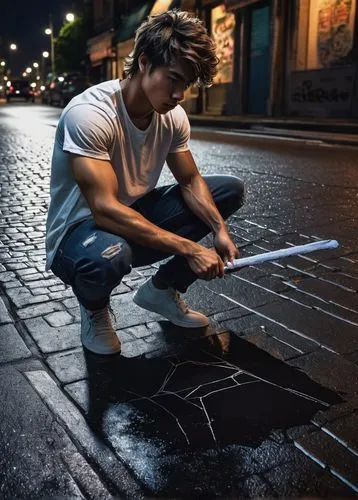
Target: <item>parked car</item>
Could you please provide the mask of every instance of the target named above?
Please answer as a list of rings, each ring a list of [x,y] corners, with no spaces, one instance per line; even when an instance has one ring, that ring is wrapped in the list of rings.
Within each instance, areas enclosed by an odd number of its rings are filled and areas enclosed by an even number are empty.
[[[31,102],[35,102],[35,96],[32,88],[27,80],[15,79],[17,80],[11,80],[10,85],[6,87],[6,98],[8,102],[15,98],[22,98],[27,101],[31,100]]]
[[[90,84],[86,78],[86,77],[76,74],[68,74],[68,75],[54,79],[49,85],[45,86],[45,89],[42,94],[42,102],[52,105],[58,105],[62,107],[66,106],[70,101],[74,97],[90,87]]]

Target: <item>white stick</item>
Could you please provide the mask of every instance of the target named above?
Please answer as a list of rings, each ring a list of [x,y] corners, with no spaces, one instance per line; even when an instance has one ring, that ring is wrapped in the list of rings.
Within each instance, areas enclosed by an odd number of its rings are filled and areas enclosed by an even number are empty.
[[[295,246],[252,256],[233,260],[233,264],[229,262],[225,267],[225,272],[229,273],[241,268],[258,264],[268,261],[276,260],[282,258],[290,256],[308,253],[319,250],[338,248],[339,244],[336,240],[323,240],[307,244]]]

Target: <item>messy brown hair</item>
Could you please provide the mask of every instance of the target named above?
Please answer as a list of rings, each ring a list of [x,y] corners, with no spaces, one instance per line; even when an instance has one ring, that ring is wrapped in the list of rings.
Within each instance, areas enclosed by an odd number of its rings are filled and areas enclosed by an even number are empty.
[[[134,51],[125,59],[124,69],[125,75],[130,78],[136,74],[139,68],[138,61],[139,56],[143,54],[149,59],[151,73],[156,67],[167,66],[176,59],[183,59],[189,64],[194,76],[191,84],[208,87],[212,85],[213,79],[217,72],[218,59],[216,55],[216,46],[200,19],[193,17],[187,12],[174,9],[159,15],[149,17],[140,26],[136,32]]]

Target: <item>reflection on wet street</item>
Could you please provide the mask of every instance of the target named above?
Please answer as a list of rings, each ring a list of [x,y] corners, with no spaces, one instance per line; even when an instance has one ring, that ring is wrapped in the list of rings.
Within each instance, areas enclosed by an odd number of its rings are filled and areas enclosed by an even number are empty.
[[[179,344],[168,331],[167,335],[171,342],[151,355],[126,358],[118,355],[105,360],[86,351],[85,356],[88,379],[68,385],[67,390],[86,413],[94,431],[114,448],[119,457],[128,463],[151,491],[166,495],[189,493],[196,483],[198,471],[216,480],[205,485],[213,494],[234,487],[237,479],[234,473],[236,467],[254,467],[249,450],[257,448],[274,433],[278,431],[284,436],[287,429],[306,424],[316,412],[342,401],[335,393],[312,381],[304,374],[227,331]],[[216,471],[224,455],[226,464],[225,471]],[[183,485],[183,474],[186,479]]]

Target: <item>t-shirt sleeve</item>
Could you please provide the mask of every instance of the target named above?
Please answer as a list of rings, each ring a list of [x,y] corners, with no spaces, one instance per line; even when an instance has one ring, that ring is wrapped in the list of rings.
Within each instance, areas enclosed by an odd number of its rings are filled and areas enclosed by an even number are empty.
[[[114,141],[114,129],[110,119],[106,113],[98,107],[89,104],[75,106],[69,109],[63,118],[63,151],[76,154],[104,160],[110,160],[110,155]]]
[[[189,150],[189,146],[188,144],[190,137],[190,124],[186,113],[184,109],[179,105],[173,110],[173,135],[172,142],[170,148],[169,153],[181,152]]]

